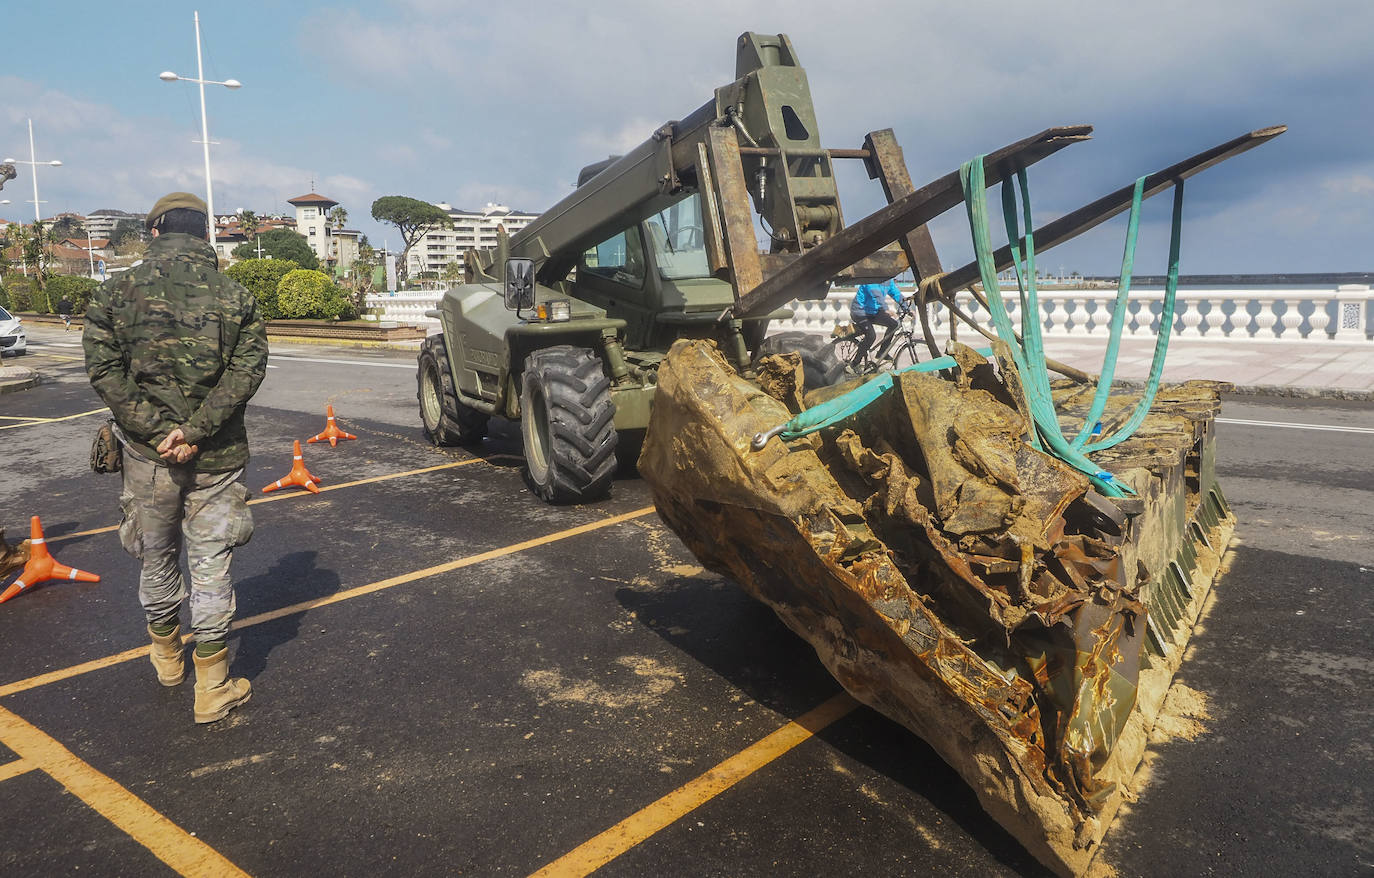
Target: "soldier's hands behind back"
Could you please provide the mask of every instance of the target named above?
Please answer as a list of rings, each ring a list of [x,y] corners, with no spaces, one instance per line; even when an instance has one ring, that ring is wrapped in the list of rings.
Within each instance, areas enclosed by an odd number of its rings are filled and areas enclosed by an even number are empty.
[[[187,444],[182,429],[178,427],[171,431],[157,446],[157,451],[163,460],[179,464],[189,462],[198,452],[198,446]]]

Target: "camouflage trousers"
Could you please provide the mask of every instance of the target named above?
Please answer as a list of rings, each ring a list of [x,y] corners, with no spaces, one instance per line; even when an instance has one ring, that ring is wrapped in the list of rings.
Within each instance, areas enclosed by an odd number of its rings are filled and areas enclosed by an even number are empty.
[[[180,561],[184,543],[190,574],[189,604],[192,630],[196,642],[225,640],[235,612],[235,598],[230,575],[231,550],[248,542],[254,531],[241,469],[226,473],[195,473],[190,467],[160,465],[127,448],[123,450],[122,520],[118,530],[122,545],[131,556],[143,561],[138,594],[150,625],[176,615],[188,595]]]

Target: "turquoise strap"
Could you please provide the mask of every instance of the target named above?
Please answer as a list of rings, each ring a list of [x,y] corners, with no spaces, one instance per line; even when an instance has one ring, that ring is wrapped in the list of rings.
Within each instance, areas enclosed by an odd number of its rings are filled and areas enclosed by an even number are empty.
[[[888,371],[850,391],[800,413],[781,427],[762,435],[780,435],[784,441],[792,441],[844,420],[880,398],[892,387],[896,376],[909,372],[925,373],[954,367],[957,363],[952,357],[943,356],[892,371]],[[977,350],[983,356],[991,356],[990,347]]]
[[[977,262],[998,335],[1008,345],[1021,377],[1020,385],[1032,418],[1032,445],[1042,447],[1035,439],[1036,433],[1052,455],[1087,475],[1100,492],[1109,497],[1119,497],[1133,492],[1071,445],[1063,436],[1051,395],[1043,352],[1036,342],[1039,337],[1038,313],[1024,315],[1023,328],[1026,338],[1031,339],[1031,351],[1027,351],[1018,341],[1000,294],[987,220],[983,155],[961,166],[961,176]],[[1033,237],[1031,229],[1026,230],[1027,252],[1033,252]],[[1020,258],[1014,237],[1012,242],[1014,261],[1020,263]],[[1032,296],[1026,296],[1027,304],[1035,301]]]

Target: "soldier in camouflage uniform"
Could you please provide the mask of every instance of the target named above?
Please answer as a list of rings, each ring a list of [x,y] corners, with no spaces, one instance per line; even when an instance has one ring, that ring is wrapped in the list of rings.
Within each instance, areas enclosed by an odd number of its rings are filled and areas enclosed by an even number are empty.
[[[89,381],[113,413],[123,445],[123,520],[118,531],[125,550],[143,562],[138,590],[152,641],[151,658],[161,684],[175,687],[186,675],[178,612],[188,593],[179,562],[184,543],[190,572],[189,609],[195,649],[195,722],[214,722],[250,698],[249,681],[229,678],[226,639],[236,605],[229,571],[232,549],[247,542],[254,530],[242,476],[249,456],[243,411],[265,376],[267,353],[265,326],[251,292],[218,272],[217,258],[207,241],[206,204],[190,193],[173,193],[157,201],[146,221],[154,236],[141,265],[110,279],[95,290],[86,318],[83,340]]]

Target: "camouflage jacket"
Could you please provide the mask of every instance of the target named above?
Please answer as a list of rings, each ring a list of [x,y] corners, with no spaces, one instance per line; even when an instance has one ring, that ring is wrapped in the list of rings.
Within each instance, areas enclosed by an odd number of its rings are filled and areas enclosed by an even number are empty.
[[[191,465],[200,472],[227,472],[244,466],[249,456],[243,411],[264,377],[268,352],[265,327],[252,293],[218,272],[217,258],[207,242],[188,235],[172,233],[153,239],[141,264],[108,280],[95,290],[85,320],[83,343],[88,377],[136,451],[153,460],[160,460],[155,447],[167,434],[180,426],[188,442],[200,448]]]

